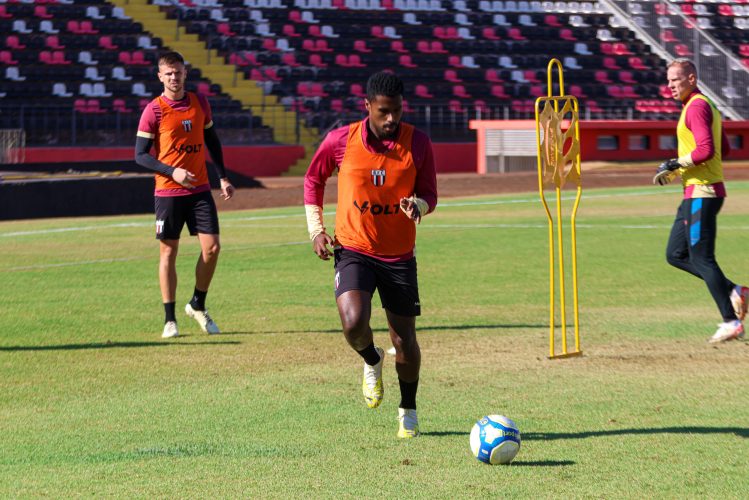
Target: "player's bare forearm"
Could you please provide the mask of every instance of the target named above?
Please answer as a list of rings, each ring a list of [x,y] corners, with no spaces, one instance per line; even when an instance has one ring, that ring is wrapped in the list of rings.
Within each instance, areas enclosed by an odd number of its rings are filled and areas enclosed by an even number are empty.
[[[228,200],[232,198],[235,192],[235,188],[230,182],[228,178],[225,177],[220,179],[221,189],[221,196],[224,200]]]

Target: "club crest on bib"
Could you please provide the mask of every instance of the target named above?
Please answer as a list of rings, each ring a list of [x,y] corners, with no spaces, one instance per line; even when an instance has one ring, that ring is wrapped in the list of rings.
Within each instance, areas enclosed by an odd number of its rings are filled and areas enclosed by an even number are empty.
[[[373,184],[378,187],[384,185],[386,172],[384,169],[380,170],[375,169],[371,170],[372,180]]]
[[[186,132],[190,132],[192,129],[192,122],[190,119],[186,119],[181,121],[183,127],[185,131]]]

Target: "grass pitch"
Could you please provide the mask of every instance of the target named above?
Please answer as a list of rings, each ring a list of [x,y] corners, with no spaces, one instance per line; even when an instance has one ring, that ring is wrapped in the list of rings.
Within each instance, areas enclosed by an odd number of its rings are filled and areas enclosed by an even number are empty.
[[[151,216],[0,222],[0,271],[5,289],[0,312],[0,497],[48,496],[322,498],[471,498],[476,497],[743,498],[749,490],[749,398],[746,387],[749,347],[744,341],[715,346],[705,343],[720,319],[704,284],[664,263],[665,241],[679,201],[679,188],[640,188],[585,191],[577,220],[583,358],[548,361],[548,276],[546,220],[537,194],[446,200],[418,228],[418,259],[423,315],[417,322],[424,363],[418,398],[421,438],[405,441],[395,438],[398,391],[392,357],[385,358],[385,400],[379,410],[367,410],[360,393],[361,361],[345,344],[334,304],[332,264],[319,261],[310,250],[302,208],[222,213],[222,255],[207,304],[224,334],[209,338],[181,313],[181,338],[161,340],[162,311],[156,273],[158,256]],[[727,275],[737,282],[749,283],[745,264],[749,183],[734,182],[719,220],[718,259]],[[511,466],[486,466],[471,457],[468,435],[475,420],[489,413],[505,414],[519,423],[523,447]],[[184,236],[179,259],[178,310],[191,294],[197,241]],[[388,346],[384,315],[376,306],[372,322],[378,344]]]

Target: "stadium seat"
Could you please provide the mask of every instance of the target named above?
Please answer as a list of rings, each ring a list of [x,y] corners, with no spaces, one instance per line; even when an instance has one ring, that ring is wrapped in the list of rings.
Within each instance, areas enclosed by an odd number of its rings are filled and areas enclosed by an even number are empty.
[[[492,83],[502,83],[503,81],[497,69],[492,68],[488,68],[485,72],[485,80]]]
[[[216,94],[211,89],[211,87],[209,83],[205,82],[198,82],[196,86],[196,90],[197,92],[206,96],[215,96]]]
[[[638,70],[647,70],[648,68],[643,62],[641,58],[636,56],[633,56],[628,58],[628,63],[630,67],[630,68]]]
[[[482,37],[488,40],[498,40],[502,39],[496,34],[496,31],[494,27],[489,26],[482,28]]]
[[[372,49],[368,48],[365,40],[355,40],[353,45],[353,49],[359,52],[364,53],[371,53]]]
[[[390,45],[390,49],[394,52],[405,54],[409,53],[409,52],[404,46],[403,41],[399,40],[393,40]]]
[[[52,19],[53,17],[47,10],[45,6],[43,5],[36,5],[34,8],[34,16],[41,19]]]
[[[18,36],[14,35],[8,35],[6,38],[5,45],[7,48],[17,50],[22,50],[26,48],[26,45],[22,44]]]
[[[363,90],[362,84],[354,83],[350,85],[350,94],[356,97],[362,97],[360,98],[366,97],[366,93]]]
[[[454,83],[462,83],[463,81],[458,75],[457,71],[453,69],[446,69],[444,74],[443,77],[447,82]]]
[[[511,97],[510,96],[506,94],[504,87],[504,86],[497,84],[491,86],[491,95],[496,98],[501,99],[508,99]]]
[[[399,65],[406,68],[415,68],[419,66],[413,62],[410,55],[406,54],[402,54],[401,56],[400,54],[398,61],[399,61]]]
[[[454,85],[453,88],[452,92],[453,96],[460,98],[466,99],[470,99],[472,97],[471,95],[466,89],[464,85]]]
[[[686,44],[677,44],[674,48],[675,53],[680,57],[688,57],[693,55],[693,53]]]
[[[448,111],[452,112],[453,113],[461,113],[461,114],[466,112],[466,108],[465,110],[460,100],[454,99],[448,101]]]
[[[424,98],[432,98],[435,96],[430,93],[428,88],[426,85],[422,84],[417,84],[415,87],[414,93],[417,97]]]
[[[128,107],[124,99],[114,99],[112,103],[112,110],[118,113],[122,113],[126,114],[134,112]]]
[[[297,61],[293,52],[286,52],[281,57],[281,61],[285,66],[292,67],[298,67],[302,64]]]
[[[318,68],[327,68],[328,64],[323,60],[321,55],[316,53],[312,53],[311,55],[310,53],[308,60],[309,64]]]

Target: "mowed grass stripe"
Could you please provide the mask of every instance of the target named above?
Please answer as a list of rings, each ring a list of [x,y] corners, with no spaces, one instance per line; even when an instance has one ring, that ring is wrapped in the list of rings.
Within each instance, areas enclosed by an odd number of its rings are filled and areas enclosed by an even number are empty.
[[[332,263],[320,261],[311,253],[300,208],[224,213],[223,253],[207,304],[225,334],[209,338],[180,314],[182,336],[170,342],[159,339],[162,317],[156,274],[158,254],[146,217],[0,223],[0,232],[47,230],[57,225],[126,226],[2,239],[0,269],[110,259],[103,262],[4,273],[7,295],[0,305],[4,325],[0,335],[0,496],[200,497],[210,495],[273,498],[380,496],[406,498],[712,497],[741,498],[749,488],[749,427],[745,422],[745,378],[749,349],[743,342],[712,346],[705,343],[719,317],[703,284],[664,263],[665,242],[679,201],[678,189],[622,189],[585,192],[577,219],[583,359],[548,361],[548,255],[545,213],[532,194],[447,201],[419,227],[418,255],[423,316],[417,322],[424,361],[418,403],[423,437],[406,443],[395,438],[398,391],[392,356],[385,359],[385,400],[379,410],[367,410],[360,395],[361,360],[344,344],[334,303]],[[520,427],[524,442],[513,466],[487,467],[471,457],[467,437],[475,420],[488,413],[508,414]],[[738,195],[748,184],[732,183],[719,225],[718,259],[729,277],[745,283],[744,257],[746,198]],[[178,306],[189,298],[198,246],[186,236],[180,249]],[[375,296],[372,323],[377,344],[389,344],[384,315]],[[278,222],[296,216],[299,227]]]

